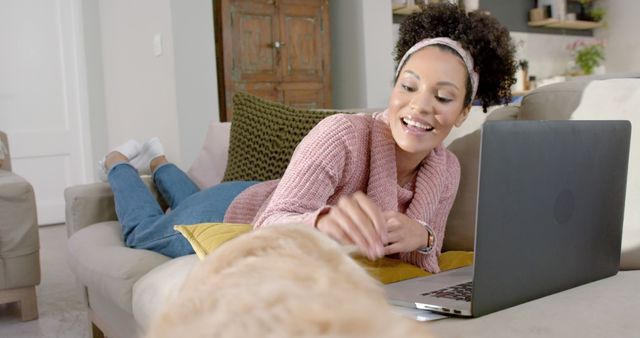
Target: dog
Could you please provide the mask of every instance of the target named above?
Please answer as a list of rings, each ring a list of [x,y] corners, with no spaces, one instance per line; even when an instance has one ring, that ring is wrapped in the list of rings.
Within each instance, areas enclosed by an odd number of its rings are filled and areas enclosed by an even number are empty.
[[[367,337],[430,337],[425,325],[395,313],[386,300],[381,284],[369,275],[348,254],[353,250],[339,244],[317,230],[298,224],[268,226],[240,236],[227,242],[208,255],[189,275],[174,299],[169,301],[150,326],[147,337],[153,338],[176,337],[192,338],[197,337],[338,337],[344,338]]]

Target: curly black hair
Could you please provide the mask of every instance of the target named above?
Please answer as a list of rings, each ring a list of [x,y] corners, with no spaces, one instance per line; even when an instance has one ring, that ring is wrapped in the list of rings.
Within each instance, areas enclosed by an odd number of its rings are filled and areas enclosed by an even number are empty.
[[[511,87],[515,82],[514,75],[516,71],[515,48],[508,30],[493,17],[479,11],[475,11],[468,13],[454,5],[447,3],[431,3],[421,6],[421,11],[411,14],[400,25],[399,36],[394,52],[394,58],[397,64],[411,47],[418,42],[426,38],[447,37],[460,43],[471,55],[474,61],[474,69],[479,75],[479,82],[476,97],[481,101],[484,112],[491,105],[511,102]],[[465,106],[471,102],[471,87],[469,75],[467,78],[467,94],[465,98]],[[443,48],[448,50],[457,55],[451,48]]]

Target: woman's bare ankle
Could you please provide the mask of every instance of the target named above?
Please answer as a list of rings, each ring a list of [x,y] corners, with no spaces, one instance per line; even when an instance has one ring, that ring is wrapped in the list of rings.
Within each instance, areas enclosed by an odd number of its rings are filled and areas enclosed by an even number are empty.
[[[128,162],[129,160],[126,156],[121,153],[117,151],[113,151],[110,153],[106,155],[104,165],[107,170],[107,171],[115,164],[121,162]]]
[[[156,157],[150,162],[149,167],[151,173],[154,173],[156,168],[161,165],[167,163],[168,163],[168,161],[164,155],[163,155]]]

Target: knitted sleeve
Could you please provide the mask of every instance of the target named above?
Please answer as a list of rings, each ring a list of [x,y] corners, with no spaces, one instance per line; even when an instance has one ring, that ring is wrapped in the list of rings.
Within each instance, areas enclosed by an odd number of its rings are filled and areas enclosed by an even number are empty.
[[[458,160],[453,153],[448,152],[446,163],[440,175],[443,179],[441,187],[441,192],[438,204],[430,218],[426,222],[432,229],[436,238],[436,244],[433,250],[429,254],[425,254],[415,251],[399,254],[402,261],[421,267],[421,268],[434,273],[440,272],[438,261],[438,257],[441,253],[443,244],[447,219],[450,211],[455,200],[460,180],[460,165]]]
[[[354,127],[344,115],[338,114],[326,118],[313,128],[297,147],[292,157],[291,161],[264,211],[258,215],[254,221],[254,227],[258,228],[264,225],[280,223],[301,223],[314,226],[319,214],[328,209],[327,201],[335,193],[343,177],[350,177],[345,171],[349,166],[353,142],[349,142],[354,134]]]

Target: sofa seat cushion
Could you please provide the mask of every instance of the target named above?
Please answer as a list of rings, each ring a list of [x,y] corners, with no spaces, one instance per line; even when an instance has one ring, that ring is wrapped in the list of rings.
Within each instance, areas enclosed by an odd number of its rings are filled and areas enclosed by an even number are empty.
[[[68,260],[70,267],[81,284],[90,288],[93,292],[111,300],[122,309],[132,314],[132,289],[135,282],[141,277],[157,266],[169,260],[166,256],[147,250],[134,249],[126,247],[123,242],[120,223],[113,221],[93,224],[81,230],[71,236],[68,241]]]
[[[195,254],[175,258],[158,266],[145,275],[136,282],[133,287],[133,297],[132,304],[134,317],[140,327],[146,331],[152,320],[160,309],[164,308],[165,303],[172,299],[179,290],[182,284],[192,269],[198,264],[199,260]]]
[[[637,289],[640,284],[640,271],[621,271],[617,275],[587,284],[474,319],[449,318],[431,322],[429,326],[433,337],[471,337],[478,338],[489,337],[494,338],[507,337],[637,337],[640,330],[640,322],[634,318],[640,306],[640,299],[637,295]]]

